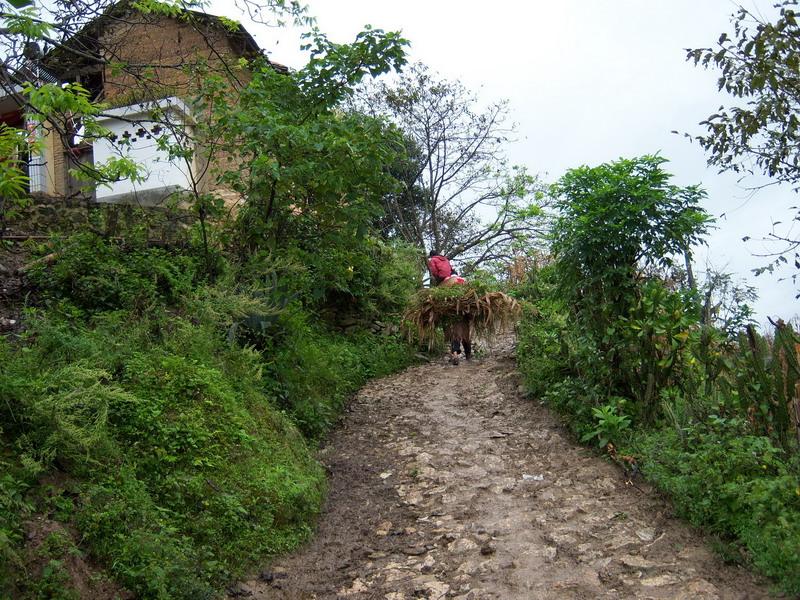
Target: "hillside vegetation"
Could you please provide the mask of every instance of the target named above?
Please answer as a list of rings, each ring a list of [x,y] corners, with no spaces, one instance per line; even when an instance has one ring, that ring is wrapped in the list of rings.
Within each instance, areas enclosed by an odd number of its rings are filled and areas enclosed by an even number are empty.
[[[225,585],[267,556],[293,548],[309,535],[325,491],[324,472],[313,457],[316,444],[334,423],[346,399],[367,380],[408,365],[414,353],[397,335],[398,317],[410,293],[420,285],[422,251],[378,237],[376,225],[383,197],[398,186],[386,167],[396,161],[402,148],[398,134],[378,119],[340,108],[359,80],[401,67],[407,42],[397,34],[369,28],[349,44],[333,44],[317,29],[312,33],[313,58],[305,68],[285,73],[260,56],[230,66],[232,72],[248,69],[247,84],[232,90],[231,82],[188,61],[184,74],[199,83],[191,104],[202,115],[190,135],[170,137],[165,126],[153,131],[160,148],[176,160],[207,160],[194,152],[210,139],[226,158],[204,174],[242,197],[235,211],[197,184],[169,203],[183,208],[193,225],[159,248],[149,242],[145,216],[129,219],[133,226],[112,239],[102,218],[75,235],[29,245],[28,252],[43,259],[25,272],[23,327],[0,340],[0,595],[21,598],[111,597],[122,588],[141,598],[218,598]],[[66,122],[79,113],[89,139],[110,137],[95,120],[108,107],[92,100],[82,87],[45,84],[29,97],[31,113]],[[16,199],[0,206],[1,226],[20,218],[26,180],[21,161],[9,161],[3,179]],[[92,167],[93,184],[140,176],[127,159]],[[137,11],[192,21],[184,3],[134,2]],[[4,155],[12,156],[28,140],[15,130],[3,130]],[[67,24],[88,16],[77,7],[64,11]],[[139,72],[136,80],[145,90],[150,82]],[[19,17],[24,24],[36,22],[28,12]]]
[[[332,425],[345,399],[367,380],[409,364],[410,350],[395,336],[379,336],[366,331],[344,335],[313,319],[292,286],[267,286],[278,276],[262,264],[245,274],[231,270],[212,284],[201,281],[195,256],[133,246],[123,248],[86,233],[63,241],[56,264],[31,273],[42,307],[28,311],[20,341],[0,340],[0,420],[3,424],[0,493],[4,593],[17,597],[70,597],[67,573],[62,563],[69,552],[86,553],[104,565],[112,578],[142,598],[212,598],[220,586],[262,557],[291,548],[309,535],[324,492],[324,475],[312,452],[316,439]],[[65,525],[37,548],[23,547],[36,516]],[[383,246],[375,246],[385,259],[396,254]]]
[[[700,289],[690,284],[674,260],[701,238],[709,220],[698,204],[703,190],[671,186],[661,158],[647,157],[570,170],[554,187],[560,213],[554,225],[552,263],[531,273],[522,293],[535,305],[520,327],[518,359],[529,392],[563,413],[577,436],[608,454],[634,478],[641,474],[668,493],[678,513],[717,536],[720,550],[731,560],[750,563],[792,594],[800,593],[800,459],[798,448],[800,389],[799,339],[788,324],[779,321],[772,336],[764,337],[749,323],[749,310],[725,277],[710,281]]]

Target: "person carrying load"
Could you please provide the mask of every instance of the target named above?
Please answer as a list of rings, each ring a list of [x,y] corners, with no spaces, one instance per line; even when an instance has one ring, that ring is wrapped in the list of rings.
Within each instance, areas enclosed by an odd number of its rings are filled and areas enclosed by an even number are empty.
[[[445,338],[450,346],[450,354],[449,361],[451,365],[459,365],[459,357],[460,356],[462,344],[466,360],[471,360],[472,348],[471,340],[472,318],[471,314],[464,314],[457,320],[446,327],[444,332]],[[455,270],[452,270],[451,275],[444,280],[439,287],[451,287],[457,285],[464,285],[467,283],[465,278],[459,276]]]

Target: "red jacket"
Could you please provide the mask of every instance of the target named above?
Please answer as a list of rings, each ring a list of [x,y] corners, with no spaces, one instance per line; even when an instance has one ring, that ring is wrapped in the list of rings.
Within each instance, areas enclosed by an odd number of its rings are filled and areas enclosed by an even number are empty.
[[[440,279],[445,279],[451,275],[452,269],[449,260],[445,257],[440,255],[436,255],[429,258],[428,263],[429,271],[431,275]]]

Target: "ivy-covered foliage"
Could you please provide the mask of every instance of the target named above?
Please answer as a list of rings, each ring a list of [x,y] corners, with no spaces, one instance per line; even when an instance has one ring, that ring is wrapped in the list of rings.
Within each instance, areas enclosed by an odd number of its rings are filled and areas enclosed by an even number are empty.
[[[797,75],[800,64],[800,26],[798,22],[798,0],[776,0],[763,12],[738,3],[731,19],[733,33],[723,32],[714,47],[688,49],[686,58],[695,64],[717,71],[717,88],[736,101],[726,106],[720,106],[700,124],[705,130],[703,134],[692,136],[707,153],[708,164],[722,171],[730,171],[743,177],[760,173],[768,176],[772,181],[787,184],[796,191],[800,190],[800,155],[798,151],[800,139],[798,112],[800,104],[797,93]],[[796,212],[792,218],[782,219],[786,227],[778,228],[782,221],[776,221],[767,239],[784,244],[768,263],[756,270],[756,274],[775,271],[788,264],[791,256],[796,269],[800,269],[800,241],[791,226],[799,218]],[[799,273],[795,270],[791,277],[796,283]]]

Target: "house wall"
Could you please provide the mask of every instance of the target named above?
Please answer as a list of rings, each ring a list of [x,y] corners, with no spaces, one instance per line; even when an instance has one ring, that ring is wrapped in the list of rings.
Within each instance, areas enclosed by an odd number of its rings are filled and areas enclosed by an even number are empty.
[[[103,70],[103,100],[113,107],[137,107],[140,103],[172,96],[190,100],[202,80],[191,72],[202,66],[226,79],[230,87],[230,102],[236,102],[237,90],[249,80],[249,74],[237,66],[238,58],[245,53],[242,38],[224,31],[220,26],[198,20],[192,23],[162,16],[133,13],[103,29],[101,47],[107,48]],[[160,198],[167,197],[172,190],[191,188],[189,175],[183,162],[169,164],[154,148],[154,140],[145,136],[134,136],[128,155],[146,165],[151,175],[147,182],[135,184],[129,181],[116,182],[109,187],[98,186],[96,194],[100,202],[137,201],[146,197],[148,205],[158,200],[158,190],[162,191]],[[78,194],[79,190],[68,173],[76,158],[58,134],[49,134],[44,141],[48,175],[47,194],[64,197]],[[200,193],[213,192],[222,198],[229,207],[242,200],[238,194],[214,182],[220,167],[225,169],[236,168],[219,149],[209,156],[210,144],[198,142],[195,174],[204,173],[203,177],[195,182]],[[102,123],[120,137],[126,132],[133,134],[141,126],[110,118]],[[106,140],[94,142],[94,163],[100,163],[117,153]],[[146,119],[146,115],[129,112],[125,119]],[[114,63],[126,65],[124,69],[115,69]],[[146,130],[153,123],[142,123]],[[210,161],[210,169],[203,168]]]
[[[195,169],[182,158],[170,158],[167,152],[158,148],[157,140],[165,136],[169,144],[184,146],[192,145],[192,126],[187,116],[185,105],[178,99],[172,98],[153,103],[145,103],[112,111],[99,122],[112,132],[112,138],[94,141],[94,159],[96,163],[104,163],[112,158],[124,156],[131,159],[143,168],[144,181],[134,181],[127,179],[99,186],[96,191],[96,197],[99,202],[132,201],[138,204],[159,204],[174,193],[193,189],[192,173]],[[164,118],[160,123],[149,119],[150,111],[157,107],[163,111]]]
[[[46,170],[47,176],[47,185],[46,194],[53,196],[62,196],[66,195],[66,181],[67,167],[66,163],[65,150],[59,136],[53,132],[50,124],[45,124],[44,130],[46,132],[42,139],[42,149],[45,162],[47,166]]]
[[[192,72],[207,69],[209,73],[221,76],[229,83],[231,102],[236,102],[237,91],[250,79],[249,73],[239,68],[237,62],[245,49],[238,47],[240,40],[227,34],[221,27],[199,22],[188,23],[177,19],[150,15],[132,14],[106,31],[103,37],[103,46],[109,48],[108,61],[127,64],[125,71],[115,72],[112,66],[104,67],[104,100],[114,106],[128,105],[139,101],[174,96],[189,100],[194,95],[202,80]],[[197,191],[201,193],[213,192],[222,198],[227,206],[232,206],[241,201],[240,195],[214,181],[220,167],[225,169],[236,168],[223,151],[216,149],[211,154],[210,145],[199,140],[196,147],[197,157],[195,167]],[[167,178],[165,182],[184,185],[186,174],[173,181],[163,171],[156,176]]]
[[[106,30],[102,38],[102,46],[108,48],[104,73],[105,100],[115,106],[131,104],[136,101],[173,96],[188,98],[200,82],[193,77],[191,70],[206,64],[211,71],[219,74],[231,81],[232,88],[239,87],[246,78],[241,70],[236,67],[236,60],[241,54],[235,51],[229,38],[221,28],[197,22],[189,23],[177,19],[150,15],[143,15],[134,13]],[[114,62],[126,64],[126,69],[116,72],[113,66]]]

